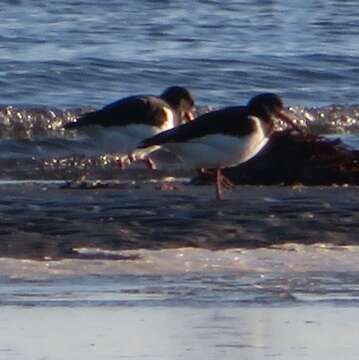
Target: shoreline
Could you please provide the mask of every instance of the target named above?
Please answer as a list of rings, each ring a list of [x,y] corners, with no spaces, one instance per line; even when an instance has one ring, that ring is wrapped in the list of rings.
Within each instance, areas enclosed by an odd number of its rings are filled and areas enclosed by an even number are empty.
[[[127,250],[143,248],[151,250],[184,247],[194,247],[215,250],[235,248],[257,248],[288,243],[313,244],[318,242],[339,245],[355,245],[359,243],[357,237],[359,226],[358,186],[335,187],[331,186],[239,186],[233,191],[225,191],[225,201],[216,202],[212,186],[200,186],[186,185],[176,182],[164,187],[159,183],[130,183],[91,189],[64,189],[54,183],[23,183],[0,185],[0,250],[3,257],[42,259],[48,257],[55,259],[79,257],[74,248],[95,247],[111,250]]]

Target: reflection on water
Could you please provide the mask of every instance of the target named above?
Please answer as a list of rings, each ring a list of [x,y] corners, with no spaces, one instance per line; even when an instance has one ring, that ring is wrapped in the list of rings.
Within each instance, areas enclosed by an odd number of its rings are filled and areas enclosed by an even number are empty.
[[[0,339],[0,357],[8,360],[39,359],[60,360],[73,357],[92,360],[105,359],[213,359],[293,359],[314,358],[320,360],[336,359],[338,354],[347,360],[358,359],[357,334],[359,295],[359,271],[357,259],[359,249],[355,247],[310,246],[288,245],[280,248],[249,250],[231,250],[215,252],[197,249],[186,249],[155,251],[137,251],[138,258],[134,260],[78,260],[44,261],[0,259]],[[102,253],[107,251],[83,248],[77,250],[85,254]]]
[[[347,360],[358,359],[359,351],[357,345],[357,326],[359,319],[359,314],[356,307],[337,308],[332,306],[260,307],[165,307],[122,307],[108,308],[99,306],[95,308],[84,307],[80,308],[28,308],[6,307],[0,313],[0,355],[7,359],[86,359],[90,360],[107,359],[187,359],[191,360],[206,359],[247,359],[260,360],[268,358],[301,360],[305,358],[321,360],[336,359],[338,355]]]

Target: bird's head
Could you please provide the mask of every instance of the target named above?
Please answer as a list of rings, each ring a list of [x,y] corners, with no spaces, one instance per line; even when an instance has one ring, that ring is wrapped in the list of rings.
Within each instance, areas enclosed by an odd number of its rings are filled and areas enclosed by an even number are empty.
[[[280,119],[300,133],[304,135],[303,131],[297,126],[285,111],[282,100],[278,95],[271,93],[264,93],[253,97],[247,105],[248,110],[249,114],[257,117],[272,126],[274,119]]]
[[[165,100],[172,108],[176,112],[180,118],[180,122],[187,122],[193,120],[193,115],[192,113],[194,105],[194,99],[192,95],[189,90],[183,87],[177,86],[170,86],[161,94],[161,98]]]

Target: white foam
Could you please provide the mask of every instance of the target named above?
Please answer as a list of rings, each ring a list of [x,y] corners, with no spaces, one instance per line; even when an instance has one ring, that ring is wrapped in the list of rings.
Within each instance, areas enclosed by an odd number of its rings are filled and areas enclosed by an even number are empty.
[[[359,246],[337,246],[320,244],[316,245],[307,245],[289,244],[273,248],[245,250],[241,249],[233,249],[217,251],[202,249],[190,248],[155,250],[146,250],[110,251],[97,248],[84,248],[74,249],[83,257],[79,259],[66,259],[54,261],[50,259],[46,261],[23,260],[8,258],[0,258],[0,273],[4,276],[12,278],[63,277],[89,275],[169,275],[203,273],[275,273],[290,272],[329,271],[336,272],[359,271],[358,257],[359,253]],[[117,260],[115,256],[123,258]]]

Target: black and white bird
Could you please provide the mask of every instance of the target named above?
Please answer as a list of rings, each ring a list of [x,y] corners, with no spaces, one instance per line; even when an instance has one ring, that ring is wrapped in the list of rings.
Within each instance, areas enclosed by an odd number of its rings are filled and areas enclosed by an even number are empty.
[[[104,154],[116,154],[120,157],[118,162],[121,168],[124,168],[125,164],[134,161],[141,160],[145,162],[148,167],[155,168],[154,162],[147,156],[153,151],[159,148],[159,146],[148,147],[141,149],[136,148],[139,142],[160,132],[174,127],[193,119],[192,110],[194,103],[194,99],[190,92],[186,88],[178,86],[173,86],[168,88],[159,96],[137,95],[123,98],[108,105],[99,110],[83,114],[76,121],[65,124],[64,129],[76,129],[88,136],[95,138],[99,155]]]
[[[237,106],[225,108],[202,115],[188,123],[160,133],[141,142],[138,148],[143,149],[154,146],[160,146],[173,152],[190,168],[203,169],[214,176],[217,198],[222,200],[222,186],[229,185],[230,181],[221,174],[221,169],[238,165],[252,158],[264,147],[273,131],[275,119],[280,119],[289,124],[297,130],[301,132],[284,111],[281,98],[275,94],[263,93],[252,98],[246,106]]]

